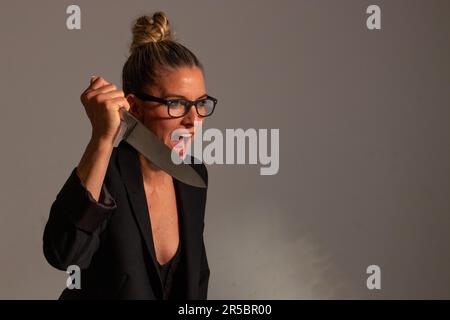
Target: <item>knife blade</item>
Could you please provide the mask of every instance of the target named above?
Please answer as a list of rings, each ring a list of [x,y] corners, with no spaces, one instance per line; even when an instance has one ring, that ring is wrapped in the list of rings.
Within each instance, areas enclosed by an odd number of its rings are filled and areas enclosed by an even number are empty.
[[[114,147],[117,147],[122,140],[126,141],[156,166],[181,182],[200,188],[207,188],[204,181],[194,168],[178,159],[178,165],[172,161],[172,156],[178,157],[177,154],[172,155],[172,150],[166,145],[150,130],[129,112],[124,108],[119,109],[121,120],[119,131],[114,142]]]

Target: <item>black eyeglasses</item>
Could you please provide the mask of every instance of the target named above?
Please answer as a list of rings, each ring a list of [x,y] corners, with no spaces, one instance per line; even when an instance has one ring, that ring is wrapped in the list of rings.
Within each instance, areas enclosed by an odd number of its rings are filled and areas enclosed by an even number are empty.
[[[158,102],[167,106],[168,113],[170,117],[174,118],[178,118],[182,117],[188,113],[192,105],[194,105],[196,109],[197,113],[200,117],[206,117],[210,116],[213,112],[217,103],[217,99],[213,97],[206,95],[205,98],[200,99],[193,101],[185,99],[180,98],[172,99],[165,99],[153,96],[143,93],[135,93],[135,97],[136,96],[143,101]]]

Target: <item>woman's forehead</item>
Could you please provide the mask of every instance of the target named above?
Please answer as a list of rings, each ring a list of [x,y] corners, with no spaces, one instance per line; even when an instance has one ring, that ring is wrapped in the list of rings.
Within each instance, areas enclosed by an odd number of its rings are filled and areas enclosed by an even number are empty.
[[[194,85],[203,85],[204,80],[203,76],[203,72],[198,68],[179,68],[162,73],[159,80],[165,87],[175,86]]]
[[[183,68],[161,74],[159,79],[153,88],[149,88],[152,94],[162,96],[174,96],[185,97],[189,99],[196,99],[206,93],[203,74],[199,68]]]

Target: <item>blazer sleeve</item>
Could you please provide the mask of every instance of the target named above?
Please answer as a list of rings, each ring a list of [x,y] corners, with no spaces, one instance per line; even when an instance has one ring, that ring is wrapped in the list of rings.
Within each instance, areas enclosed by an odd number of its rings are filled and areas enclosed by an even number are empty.
[[[203,300],[207,300],[210,273],[204,240],[203,234],[205,225],[204,220],[205,222],[205,212],[203,212],[202,231],[202,247],[200,267],[199,291],[199,299]],[[197,167],[200,174],[203,178],[208,187],[208,172],[206,166],[202,163]],[[207,188],[205,193],[205,197],[204,201],[206,206]]]
[[[103,183],[98,203],[79,178],[75,168],[58,194],[50,209],[50,214],[44,230],[43,241],[43,247],[44,255],[49,264],[58,269],[66,271],[69,265],[76,265],[83,269],[88,268],[91,260],[98,248],[100,243],[100,234],[105,228],[109,217],[117,207],[115,201],[109,192],[105,184]]]
[[[199,299],[202,300],[206,300],[207,298],[208,292],[208,288],[210,273],[210,271],[206,254],[205,246],[202,237],[202,245],[201,266],[200,272],[199,289]]]

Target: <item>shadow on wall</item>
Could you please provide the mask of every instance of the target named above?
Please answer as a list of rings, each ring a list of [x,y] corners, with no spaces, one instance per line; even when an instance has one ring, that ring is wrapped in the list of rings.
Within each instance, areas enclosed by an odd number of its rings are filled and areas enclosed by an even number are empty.
[[[220,229],[211,225],[211,230],[217,230],[211,238],[206,240],[207,247],[214,248],[223,248],[218,252],[208,251],[211,274],[209,299],[330,299],[337,298],[344,284],[334,278],[332,282],[327,280],[327,275],[335,274],[333,262],[330,255],[324,252],[318,245],[313,243],[309,234],[305,231],[297,232],[297,236],[289,237],[286,233],[285,227],[286,221],[278,208],[258,208],[254,206],[239,209],[240,215],[239,220],[225,219],[221,222],[216,220],[215,223],[224,223]],[[217,212],[217,217],[229,217],[228,212]],[[204,236],[207,238],[207,229]]]

